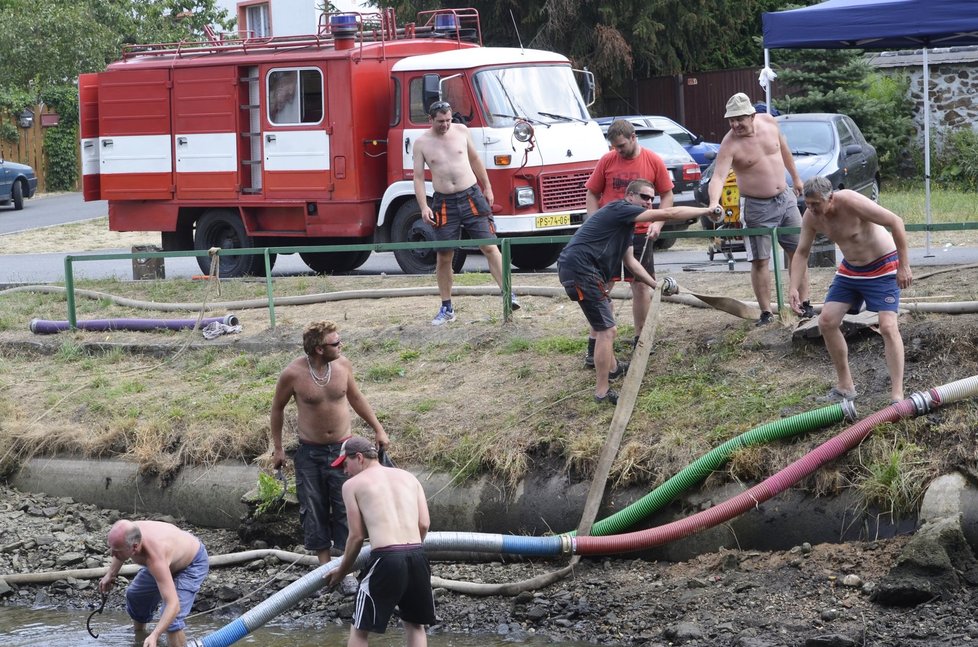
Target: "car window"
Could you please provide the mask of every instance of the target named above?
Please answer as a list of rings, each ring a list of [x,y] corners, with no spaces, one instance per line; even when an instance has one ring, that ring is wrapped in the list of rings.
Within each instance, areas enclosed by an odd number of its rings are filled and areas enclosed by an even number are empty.
[[[688,145],[692,143],[693,136],[690,133],[677,123],[669,119],[662,117],[649,117],[645,119],[649,122],[649,126],[658,130],[662,130],[674,138],[682,145]]]
[[[651,133],[649,134],[637,133],[637,140],[640,145],[651,150],[664,157],[687,157],[688,155],[685,150],[673,137],[668,134],[662,133]]]
[[[843,148],[851,144],[856,144],[858,143],[856,139],[848,125],[842,119],[834,121],[839,137],[840,143]]]
[[[779,125],[788,142],[790,150],[793,155],[820,155],[830,153],[834,148],[835,137],[830,125],[826,122],[804,121],[780,121]]]

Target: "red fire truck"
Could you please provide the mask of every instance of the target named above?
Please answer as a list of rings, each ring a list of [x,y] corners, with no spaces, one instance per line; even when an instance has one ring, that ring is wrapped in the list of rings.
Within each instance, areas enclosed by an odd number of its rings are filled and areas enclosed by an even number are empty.
[[[474,9],[448,9],[419,13],[416,22],[399,27],[392,12],[323,14],[317,35],[128,46],[120,59],[103,72],[79,76],[84,199],[108,201],[111,230],[160,232],[163,250],[196,250],[432,240],[432,231],[421,219],[413,188],[412,143],[430,126],[425,108],[440,98],[451,102],[457,120],[467,124],[489,174],[495,196],[493,207],[497,231],[502,236],[570,234],[584,218],[585,182],[598,158],[609,149],[598,125],[589,118],[581,86],[592,101],[593,79],[587,71],[574,71],[565,56],[535,49],[483,47],[478,14]],[[304,262],[316,272],[347,272],[364,264],[370,252],[299,253]],[[554,262],[561,245],[513,245],[513,264],[526,270],[546,267]],[[232,277],[264,271],[262,255],[240,255],[221,257],[221,276]],[[396,251],[399,266],[409,274],[434,270],[434,253],[430,250]],[[198,256],[202,269],[209,270],[209,259]]]

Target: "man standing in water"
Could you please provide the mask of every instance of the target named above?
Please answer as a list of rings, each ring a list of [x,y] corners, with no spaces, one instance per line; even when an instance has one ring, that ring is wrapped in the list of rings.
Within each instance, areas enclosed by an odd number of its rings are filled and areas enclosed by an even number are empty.
[[[185,623],[197,593],[209,570],[208,555],[202,542],[192,534],[166,522],[120,520],[112,526],[106,538],[112,558],[108,571],[99,582],[99,589],[104,595],[110,591],[123,564],[130,559],[142,567],[126,589],[126,611],[133,620],[137,635],[144,632],[161,601],[164,605],[156,628],[143,640],[143,647],[155,647],[162,632],[167,631],[167,646],[182,647],[186,644]]]
[[[348,517],[349,533],[344,556],[338,568],[326,575],[328,586],[335,587],[352,568],[366,538],[370,539],[371,555],[361,574],[348,647],[367,647],[369,632],[384,633],[395,606],[404,625],[408,647],[426,647],[427,641],[424,626],[436,623],[429,564],[422,545],[430,524],[429,513],[423,488],[417,478],[404,470],[379,465],[377,448],[365,438],[355,436],[344,443],[340,456],[332,465],[342,466],[349,478],[342,488]]]
[[[386,448],[389,443],[387,434],[355,381],[351,361],[340,352],[341,341],[337,325],[332,320],[309,323],[302,332],[305,355],[294,360],[282,372],[277,383],[271,409],[270,426],[273,445],[273,468],[279,468],[286,461],[282,437],[285,407],[293,397],[296,403],[299,447],[294,455],[297,493],[306,549],[316,552],[321,564],[329,561],[331,548],[340,551],[347,541],[346,515],[341,489],[346,478],[342,469],[330,466],[339,455],[342,442],[352,435],[350,407],[374,430],[377,446]]]
[[[428,114],[432,122],[431,127],[414,142],[413,157],[415,195],[424,221],[434,228],[435,238],[440,241],[458,240],[463,228],[472,239],[496,238],[492,212],[493,194],[488,175],[465,125],[452,123],[452,105],[442,100],[431,104]],[[431,323],[437,327],[456,320],[451,298],[453,279],[452,261],[455,249],[437,249],[436,274],[441,302],[440,310]],[[483,245],[479,247],[487,261],[491,275],[502,288],[502,257],[497,245]],[[430,168],[434,193],[431,207],[427,201],[424,173],[425,164]],[[511,306],[514,311],[521,306],[511,293]]]

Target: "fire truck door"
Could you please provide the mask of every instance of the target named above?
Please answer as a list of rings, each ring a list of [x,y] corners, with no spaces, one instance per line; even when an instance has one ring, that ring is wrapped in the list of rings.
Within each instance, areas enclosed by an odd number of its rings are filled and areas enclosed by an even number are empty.
[[[99,133],[98,115],[98,74],[79,74],[78,84],[79,88],[79,101],[81,152],[83,183],[83,196],[86,201],[101,200],[100,186]]]
[[[173,125],[177,199],[208,198],[235,198],[239,184],[238,173],[238,68],[232,64],[212,67],[176,68],[173,72]]]
[[[265,68],[263,131],[262,135],[263,159],[263,188],[266,196],[273,197],[307,199],[328,197],[330,178],[330,141],[324,114],[324,75],[319,67]]]
[[[100,182],[102,199],[137,200],[170,199],[173,194],[172,139],[170,133],[170,69],[147,69],[143,70],[114,70],[100,73],[98,88],[98,117]]]

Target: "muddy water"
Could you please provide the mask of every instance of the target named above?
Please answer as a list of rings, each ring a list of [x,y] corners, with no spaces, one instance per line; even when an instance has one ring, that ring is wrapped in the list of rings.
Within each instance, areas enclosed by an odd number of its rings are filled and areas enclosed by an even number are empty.
[[[91,645],[95,647],[138,647],[129,619],[124,613],[107,611],[93,618],[91,628],[99,636],[96,641],[86,631],[86,622],[90,611],[67,611],[13,607],[0,607],[0,647],[75,647],[79,645]],[[240,640],[235,645],[259,645],[263,647],[342,647],[346,645],[349,631],[348,625],[313,629],[284,627],[273,622]],[[433,635],[428,638],[428,647],[511,647],[515,644],[537,647],[551,643],[543,639],[531,638],[527,642],[516,643],[499,636]],[[401,647],[404,643],[404,633],[396,628],[391,628],[386,635],[371,635],[370,643],[372,647]],[[224,626],[226,621],[217,622],[202,618],[193,619],[188,638],[201,638]],[[583,647],[586,643],[564,643],[561,647]]]

